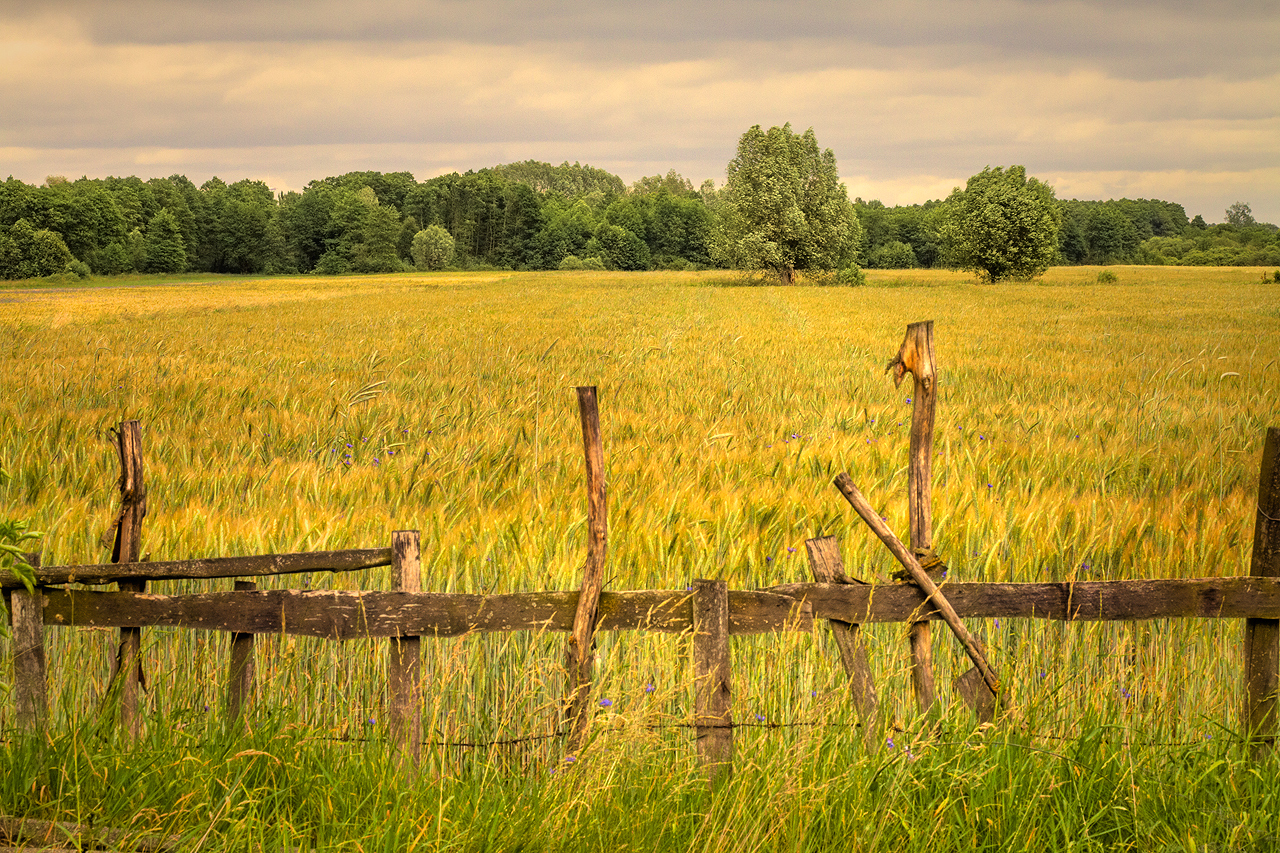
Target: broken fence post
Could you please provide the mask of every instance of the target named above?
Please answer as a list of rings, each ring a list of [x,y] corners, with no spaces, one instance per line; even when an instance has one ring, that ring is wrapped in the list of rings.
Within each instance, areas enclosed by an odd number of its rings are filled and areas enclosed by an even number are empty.
[[[607,553],[607,497],[597,392],[593,385],[576,388],[582,429],[588,497],[588,532],[587,555],[583,569],[583,577],[572,630],[566,652],[567,688],[565,715],[569,728],[568,754],[576,755],[585,744],[591,721],[590,692],[594,659],[594,637],[598,615],[599,597],[603,586],[605,561]]]

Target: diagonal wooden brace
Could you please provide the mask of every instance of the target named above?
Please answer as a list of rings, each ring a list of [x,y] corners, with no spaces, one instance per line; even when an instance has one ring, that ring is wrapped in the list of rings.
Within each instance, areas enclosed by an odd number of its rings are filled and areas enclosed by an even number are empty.
[[[836,476],[834,483],[858,514],[903,566],[941,613],[944,620],[960,641],[970,659],[981,674],[984,682],[993,695],[1000,696],[1000,685],[998,676],[987,660],[984,650],[978,640],[972,636],[937,585],[922,568],[914,556],[889,528],[852,481],[847,472]]]

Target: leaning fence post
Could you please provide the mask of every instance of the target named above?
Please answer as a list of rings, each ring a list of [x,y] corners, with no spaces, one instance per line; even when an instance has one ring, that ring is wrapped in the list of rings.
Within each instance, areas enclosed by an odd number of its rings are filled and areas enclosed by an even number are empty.
[[[699,579],[693,582],[692,610],[695,693],[695,725],[699,760],[713,781],[731,774],[733,754],[731,663],[729,648],[729,603],[727,581]]]
[[[594,636],[598,614],[598,604],[604,578],[604,567],[607,551],[607,498],[597,392],[595,385],[576,388],[578,398],[586,467],[588,499],[588,546],[581,587],[571,635],[566,653],[566,665],[568,685],[566,700],[566,720],[569,725],[569,754],[579,753],[585,744],[591,720],[590,693],[594,655]]]
[[[878,700],[868,658],[867,649],[858,624],[832,619],[827,621],[840,654],[842,665],[849,678],[852,699],[867,734],[873,731],[878,709]],[[805,543],[812,573],[818,582],[833,584],[849,584],[854,582],[846,575],[835,536],[808,539]]]
[[[237,720],[253,696],[255,682],[254,637],[252,633],[233,633],[231,637],[231,651],[226,698],[226,717],[229,724]],[[256,582],[236,580],[234,584],[234,591],[250,591],[258,589]]]
[[[43,633],[43,603],[41,591],[38,585],[31,593],[21,587],[12,590],[9,602],[12,626],[13,686],[16,722],[19,729],[32,734],[42,731],[48,720],[47,672]],[[40,564],[40,555],[35,553],[24,556],[27,564],[37,570]]]
[[[118,454],[121,466],[120,480],[121,506],[116,526],[112,563],[132,563],[141,560],[141,525],[147,511],[147,503],[143,472],[140,423],[136,420],[122,422],[116,434]],[[120,629],[120,639],[113,670],[113,680],[119,679],[119,704],[121,725],[129,739],[137,740],[140,733],[139,687],[145,684],[141,659],[141,627],[125,627]],[[144,592],[147,586],[144,579],[119,580],[119,589],[123,592]]]
[[[389,714],[389,735],[394,748],[410,756],[415,765],[420,761],[422,733],[421,639],[416,636],[391,637],[388,668]],[[395,531],[392,540],[393,555],[392,588],[398,592],[417,593],[421,591],[420,536],[419,531]]]
[[[1245,693],[1244,727],[1257,752],[1274,747],[1277,724],[1277,692],[1280,680],[1280,620],[1247,618],[1245,623],[1244,646],[1244,671]],[[1267,432],[1262,460],[1250,574],[1254,577],[1280,578],[1280,428],[1272,427]]]

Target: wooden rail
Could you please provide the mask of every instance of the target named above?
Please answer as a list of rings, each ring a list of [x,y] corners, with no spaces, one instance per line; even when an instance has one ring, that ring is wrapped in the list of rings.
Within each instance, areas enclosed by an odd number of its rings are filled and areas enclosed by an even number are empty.
[[[56,585],[74,583],[90,585],[110,583],[125,579],[160,580],[235,578],[315,572],[346,572],[393,565],[392,548],[384,548],[210,558],[185,560],[68,566],[51,566],[40,569],[37,576],[38,583]],[[0,572],[0,587],[15,588],[22,586],[22,582],[13,572]]]
[[[579,593],[571,591],[486,595],[430,592],[257,590],[178,595],[55,589],[41,591],[43,621],[46,626],[89,627],[137,626],[193,628],[247,634],[286,634],[339,640],[419,636],[453,637],[486,632],[533,631],[572,632]],[[691,591],[601,592],[597,630],[640,630],[677,633],[692,630]],[[761,591],[730,591],[728,631],[730,635],[758,634],[789,630],[810,631],[813,617],[805,603],[787,595]]]

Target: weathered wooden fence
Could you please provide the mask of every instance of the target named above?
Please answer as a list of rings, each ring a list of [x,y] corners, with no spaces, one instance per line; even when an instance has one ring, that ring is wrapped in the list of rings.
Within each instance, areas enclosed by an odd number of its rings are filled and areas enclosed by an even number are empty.
[[[579,389],[588,485],[588,553],[582,590],[487,595],[421,592],[419,533],[397,530],[387,548],[138,563],[141,519],[146,510],[138,424],[126,421],[119,430],[122,506],[111,564],[45,567],[32,555],[37,586],[28,591],[16,575],[0,575],[13,625],[14,708],[20,728],[36,731],[46,725],[48,713],[45,631],[49,628],[116,627],[122,634],[113,677],[121,681],[120,722],[128,734],[138,736],[139,633],[146,627],[170,626],[232,633],[224,711],[235,720],[254,690],[254,635],[285,634],[333,639],[384,638],[389,645],[387,696],[390,737],[408,757],[418,760],[422,734],[421,639],[492,632],[535,631],[567,633],[565,710],[570,753],[582,748],[589,726],[594,632],[630,630],[693,634],[694,719],[699,757],[714,777],[732,767],[733,729],[730,636],[811,629],[815,619],[828,620],[850,681],[851,697],[869,732],[879,704],[859,626],[898,621],[912,625],[913,681],[922,710],[935,702],[927,627],[942,619],[955,631],[976,666],[955,685],[981,718],[989,719],[1008,699],[980,644],[963,628],[963,618],[1018,617],[1069,621],[1123,621],[1178,617],[1245,619],[1242,728],[1260,749],[1275,744],[1280,659],[1280,429],[1269,428],[1262,462],[1250,577],[1035,583],[936,583],[930,570],[937,565],[928,528],[928,461],[931,457],[933,352],[931,324],[913,324],[892,368],[915,373],[924,416],[914,419],[911,473],[912,552],[896,539],[845,474],[835,483],[910,574],[910,583],[860,583],[847,578],[833,537],[806,542],[816,583],[791,583],[763,590],[731,590],[721,580],[696,580],[689,590],[606,591],[602,585],[607,536],[602,452],[595,389]],[[303,572],[361,570],[391,565],[393,589],[386,591],[261,590],[245,578]],[[160,596],[144,592],[147,580],[237,578],[234,591]],[[66,586],[118,583],[120,591],[98,591]]]

